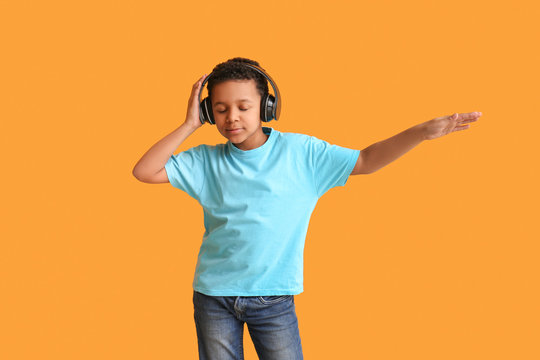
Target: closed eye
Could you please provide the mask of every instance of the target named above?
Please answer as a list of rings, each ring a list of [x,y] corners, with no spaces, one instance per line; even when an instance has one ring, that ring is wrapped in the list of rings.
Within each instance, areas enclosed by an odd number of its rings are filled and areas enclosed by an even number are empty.
[[[224,110],[222,111],[216,111],[219,113],[223,113],[227,111]],[[246,111],[250,109],[248,109],[239,109],[242,111]]]

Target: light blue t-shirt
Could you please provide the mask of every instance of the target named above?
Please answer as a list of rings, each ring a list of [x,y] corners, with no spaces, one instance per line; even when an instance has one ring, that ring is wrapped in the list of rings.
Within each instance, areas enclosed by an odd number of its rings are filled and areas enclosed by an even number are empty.
[[[184,191],[199,202],[203,208],[205,229],[195,271],[193,290],[212,296],[250,296],[295,295],[303,292],[303,256],[305,239],[311,214],[319,198],[332,187],[344,186],[357,161],[360,151],[337,146],[309,135],[281,132],[268,127],[263,127],[264,134],[269,134],[267,141],[259,147],[251,150],[240,150],[231,142],[215,145],[200,145],[174,155],[167,161],[165,168],[171,185]]]

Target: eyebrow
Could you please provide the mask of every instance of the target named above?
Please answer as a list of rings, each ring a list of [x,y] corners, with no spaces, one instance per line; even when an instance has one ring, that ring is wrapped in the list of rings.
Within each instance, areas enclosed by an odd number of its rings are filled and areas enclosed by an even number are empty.
[[[253,102],[249,99],[241,99],[239,100],[237,101],[239,102]],[[226,105],[225,103],[221,102],[217,102],[213,105],[216,105],[221,104]]]

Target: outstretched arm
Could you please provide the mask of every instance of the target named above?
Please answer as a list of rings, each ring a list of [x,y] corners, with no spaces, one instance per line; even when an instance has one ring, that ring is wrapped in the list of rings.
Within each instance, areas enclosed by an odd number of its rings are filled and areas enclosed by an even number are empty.
[[[377,142],[362,150],[355,166],[351,174],[352,175],[373,173],[397,159],[423,141],[437,138],[448,134],[452,132],[469,129],[470,125],[463,125],[472,122],[477,121],[482,114],[481,112],[472,112],[470,113],[455,113],[452,115],[439,117],[414,126],[394,136],[382,141]]]

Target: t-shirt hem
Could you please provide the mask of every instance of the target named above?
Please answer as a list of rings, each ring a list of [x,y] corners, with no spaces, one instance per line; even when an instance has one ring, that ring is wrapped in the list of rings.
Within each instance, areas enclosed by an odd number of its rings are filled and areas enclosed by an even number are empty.
[[[169,182],[172,186],[177,187],[173,183],[174,180],[170,174],[172,174],[172,169],[169,167],[173,165],[170,164],[170,157],[164,166]]]
[[[355,166],[361,151],[362,150],[354,150],[351,155],[347,168],[345,175],[346,174],[340,186],[344,186],[347,182]]]
[[[214,290],[197,287],[193,287],[193,290],[210,296],[266,296],[289,295],[297,295],[303,292],[303,288],[283,289],[263,289],[249,290],[249,291],[237,289],[223,290]]]

